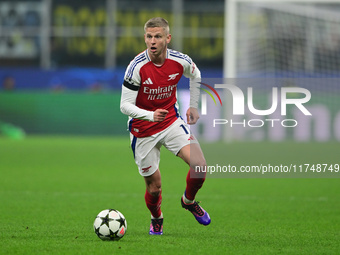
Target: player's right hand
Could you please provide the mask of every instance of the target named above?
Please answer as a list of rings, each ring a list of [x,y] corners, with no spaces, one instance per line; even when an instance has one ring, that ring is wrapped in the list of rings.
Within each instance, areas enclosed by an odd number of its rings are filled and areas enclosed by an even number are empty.
[[[154,113],[154,122],[161,122],[165,119],[167,114],[168,114],[168,110],[162,109],[157,109]]]

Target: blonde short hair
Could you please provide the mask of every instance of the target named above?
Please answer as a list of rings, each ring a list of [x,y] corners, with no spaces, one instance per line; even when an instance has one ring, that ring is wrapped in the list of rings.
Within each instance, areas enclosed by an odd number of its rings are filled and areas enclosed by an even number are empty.
[[[152,18],[147,21],[144,26],[145,33],[147,28],[162,27],[167,35],[168,33],[169,35],[170,31],[168,21],[163,18],[159,17],[154,17],[156,18]]]

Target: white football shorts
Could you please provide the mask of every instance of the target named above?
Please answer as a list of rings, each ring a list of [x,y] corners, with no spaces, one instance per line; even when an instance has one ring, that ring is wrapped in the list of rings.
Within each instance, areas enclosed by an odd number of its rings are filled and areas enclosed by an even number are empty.
[[[146,137],[138,138],[130,134],[131,145],[134,155],[135,161],[138,167],[140,174],[145,177],[152,175],[159,167],[160,157],[160,148],[163,146],[173,153],[176,156],[183,147],[192,143],[199,143],[192,133],[191,135],[188,125],[179,117],[174,123],[164,130],[151,136]]]

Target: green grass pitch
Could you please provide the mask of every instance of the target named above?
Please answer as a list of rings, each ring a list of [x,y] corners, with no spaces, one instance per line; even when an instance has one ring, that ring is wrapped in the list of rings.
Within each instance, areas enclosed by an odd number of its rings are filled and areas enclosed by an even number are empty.
[[[163,180],[163,202],[162,207],[165,218],[163,236],[148,236],[150,216],[144,202],[144,181],[139,175],[130,150],[128,137],[32,137],[17,142],[0,137],[0,254],[178,254],[340,254],[340,178],[208,178],[203,188],[196,197],[210,214],[213,222],[208,226],[202,226],[197,223],[192,215],[180,207],[180,198],[184,190],[187,167],[182,161],[163,149],[160,168]],[[340,147],[339,143],[233,143],[224,145],[226,150],[225,156],[226,160],[236,164],[243,162],[249,164],[263,162],[291,163],[300,162],[340,163],[339,153]],[[103,242],[95,235],[92,225],[95,217],[100,211],[109,208],[119,209],[125,216],[129,227],[126,234],[119,242]]]

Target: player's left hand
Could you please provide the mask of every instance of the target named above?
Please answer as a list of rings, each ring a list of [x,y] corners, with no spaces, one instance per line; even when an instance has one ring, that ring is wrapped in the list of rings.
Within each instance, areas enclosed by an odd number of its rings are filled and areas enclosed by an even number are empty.
[[[190,125],[192,125],[196,123],[200,117],[197,109],[192,107],[191,107],[187,110],[186,114],[187,118],[187,123]]]

